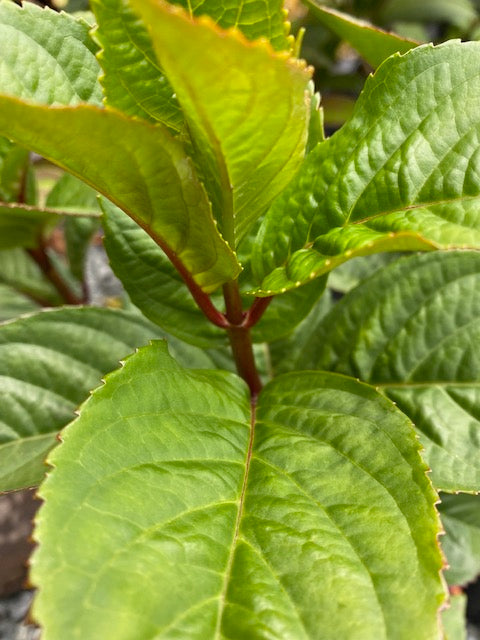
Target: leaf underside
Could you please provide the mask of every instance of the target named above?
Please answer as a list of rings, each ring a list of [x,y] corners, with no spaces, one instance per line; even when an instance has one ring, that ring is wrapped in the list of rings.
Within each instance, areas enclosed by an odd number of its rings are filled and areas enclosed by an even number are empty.
[[[384,251],[480,247],[480,155],[477,150],[480,131],[478,65],[480,61],[480,43],[463,43],[452,41],[436,47],[429,45],[419,47],[403,55],[390,57],[367,82],[351,118],[342,129],[311,152],[291,184],[272,206],[263,223],[254,252],[253,265],[257,281],[262,283],[257,295],[267,295],[299,286],[353,257]]]
[[[45,502],[38,519],[36,536],[41,542],[32,564],[33,582],[40,587],[34,614],[43,626],[46,640],[73,638],[139,640],[154,638],[294,639],[355,638],[359,640],[409,638],[413,627],[419,637],[439,638],[436,611],[444,596],[439,574],[441,559],[435,540],[438,524],[434,508],[435,495],[429,484],[410,423],[391,403],[367,386],[340,376],[312,372],[282,376],[265,388],[258,400],[254,440],[247,390],[243,382],[231,373],[183,370],[168,354],[164,343],[157,342],[133,355],[83,406],[79,418],[66,429],[50,460],[54,469],[40,491]]]

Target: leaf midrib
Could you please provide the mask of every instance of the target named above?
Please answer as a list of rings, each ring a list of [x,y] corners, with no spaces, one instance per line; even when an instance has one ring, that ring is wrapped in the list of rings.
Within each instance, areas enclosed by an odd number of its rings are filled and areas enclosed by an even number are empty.
[[[243,513],[250,466],[253,452],[253,446],[255,431],[256,409],[256,398],[252,398],[251,403],[251,411],[250,434],[245,465],[245,469],[239,501],[234,534],[228,559],[223,583],[219,598],[217,620],[214,636],[213,640],[221,640],[221,630],[226,600],[227,592],[232,572],[234,558],[239,538],[241,524]]]

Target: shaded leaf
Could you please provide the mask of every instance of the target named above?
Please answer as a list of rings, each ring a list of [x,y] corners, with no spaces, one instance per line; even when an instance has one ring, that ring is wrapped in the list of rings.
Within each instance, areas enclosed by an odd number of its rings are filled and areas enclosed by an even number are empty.
[[[134,0],[133,4],[150,28],[156,54],[172,85],[183,111],[206,178],[206,183],[222,233],[233,248],[278,194],[283,190],[298,169],[305,151],[309,116],[309,96],[308,85],[310,73],[304,62],[289,57],[287,53],[276,54],[266,42],[250,43],[238,32],[221,30],[205,17],[198,20],[190,19],[186,13],[163,2]]]
[[[452,495],[442,494],[439,509],[446,535],[441,537],[441,543],[450,567],[445,572],[445,577],[450,585],[465,585],[475,580],[480,574],[480,495]]]
[[[84,105],[73,108],[51,108],[30,104],[5,96],[0,96],[0,131],[7,132],[14,139],[31,148],[83,180],[108,197],[142,225],[182,271],[185,277],[191,278],[206,291],[210,291],[237,275],[239,267],[233,254],[216,229],[205,192],[195,173],[193,163],[185,154],[181,145],[170,136],[166,129],[138,120],[129,119],[117,112]],[[95,159],[87,162],[86,157]],[[93,130],[96,136],[89,136]]]
[[[386,58],[395,53],[404,53],[421,43],[400,36],[392,32],[385,31],[365,21],[323,5],[317,0],[307,0],[307,4],[311,9],[314,16],[324,25],[350,44],[374,68],[379,66]]]
[[[0,137],[0,201],[6,203],[17,202],[24,187],[25,175],[27,168],[29,154],[27,150],[15,144],[6,138]]]
[[[300,368],[328,369],[355,376],[378,386],[409,416],[417,427],[427,460],[432,469],[432,481],[437,488],[447,491],[477,491],[480,487],[480,454],[478,432],[480,428],[480,360],[477,347],[480,336],[480,252],[440,252],[403,258],[382,269],[349,293],[327,314],[296,364]]]
[[[172,335],[180,339],[204,348],[228,345],[228,340],[225,332],[209,322],[197,306],[180,276],[166,256],[154,241],[147,235],[145,231],[110,202],[102,199],[102,207],[104,211],[103,224],[105,233],[104,244],[114,273],[121,281],[133,303],[150,319]],[[219,303],[218,296],[214,296],[214,302]]]
[[[478,17],[474,4],[469,0],[424,0],[420,3],[415,0],[387,0],[382,8],[381,15],[382,19],[386,21],[403,21],[448,22],[462,29],[466,30],[474,25]]]
[[[444,628],[445,640],[467,640],[466,619],[466,615],[467,597],[463,594],[450,595],[449,608],[442,611],[442,623]]]
[[[46,278],[32,258],[23,249],[15,249],[0,251],[0,283],[8,286],[31,299],[39,304],[48,306],[61,304],[61,300],[58,292]]]
[[[263,282],[257,295],[265,295],[299,286],[351,258],[381,251],[391,251],[480,246],[480,158],[477,141],[480,134],[480,113],[477,107],[480,90],[478,67],[480,60],[480,42],[461,43],[453,41],[434,47],[426,44],[403,55],[390,57],[367,82],[351,118],[342,129],[310,153],[296,177],[271,208],[262,225],[253,257],[254,272],[258,282]]]
[[[0,283],[0,322],[14,318],[19,315],[31,312],[39,309],[39,305],[31,299],[16,291],[11,287]]]
[[[410,423],[390,402],[365,385],[339,376],[315,373],[288,375],[268,385],[260,395],[253,447],[247,386],[236,376],[222,372],[182,370],[168,354],[164,343],[155,343],[132,356],[81,409],[80,417],[62,433],[63,444],[50,456],[54,469],[40,492],[46,502],[39,515],[36,535],[41,544],[33,560],[33,582],[40,587],[34,611],[50,640],[76,635],[94,640],[114,635],[118,640],[142,640],[155,637],[212,638],[318,639],[328,637],[389,640],[408,637],[414,627],[419,638],[439,638],[437,608],[444,596],[439,574],[441,560],[435,537],[438,524],[434,508],[435,495],[428,482]]]
[[[101,88],[98,79],[100,68],[95,57],[96,47],[89,34],[89,25],[81,20],[77,20],[65,13],[58,13],[47,8],[42,9],[31,3],[25,3],[22,8],[8,0],[1,0],[0,5],[0,51],[2,58],[0,69],[0,83],[1,91],[22,99],[31,99],[43,104],[76,104],[83,102],[100,105],[102,100]]]

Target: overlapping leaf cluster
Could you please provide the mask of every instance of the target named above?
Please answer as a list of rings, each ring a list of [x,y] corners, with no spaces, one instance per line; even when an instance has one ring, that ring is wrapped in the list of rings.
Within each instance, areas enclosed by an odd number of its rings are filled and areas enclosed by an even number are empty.
[[[47,459],[53,467],[40,491],[45,503],[38,519],[32,577],[39,590],[34,612],[48,640],[77,637],[125,640],[156,638],[366,638],[441,638],[437,612],[445,599],[435,491],[476,493],[480,488],[478,421],[478,305],[480,226],[479,82],[480,45],[473,43],[422,47],[376,30],[371,48],[372,27],[320,8],[324,20],[377,65],[394,52],[368,81],[352,117],[340,131],[325,141],[307,66],[293,55],[294,44],[279,2],[167,4],[160,0],[93,0],[95,28],[73,17],[3,0],[0,6],[0,158],[0,262],[0,296],[16,295],[9,315],[58,302],[58,290],[32,274],[31,258],[60,216],[68,215],[65,232],[72,274],[81,280],[85,247],[94,226],[71,213],[99,214],[92,191],[68,175],[60,179],[42,206],[33,192],[27,153],[18,144],[36,151],[100,192],[106,248],[113,268],[138,309],[127,312],[83,307],[37,313],[0,325],[0,483],[5,490],[39,483],[45,457],[62,426],[62,444]],[[253,297],[276,296],[252,332],[258,366],[266,387],[254,399],[229,360],[225,330],[204,317],[205,303],[222,319],[221,287],[234,283],[248,308]],[[450,496],[441,501],[451,585],[464,584],[478,574],[477,496]],[[367,263],[348,260],[375,253],[427,249],[429,253]],[[349,292],[348,282],[373,265],[383,267]],[[74,412],[104,375],[106,380],[83,405],[73,423]],[[346,296],[332,307],[330,292],[341,287]],[[325,291],[326,274],[346,262]],[[116,363],[140,346],[115,372]]]

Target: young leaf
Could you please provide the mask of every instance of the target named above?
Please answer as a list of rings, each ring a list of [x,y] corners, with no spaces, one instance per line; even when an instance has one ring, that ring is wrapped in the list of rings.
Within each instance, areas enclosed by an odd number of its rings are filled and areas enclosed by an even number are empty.
[[[77,176],[108,197],[140,224],[164,250],[186,279],[192,280],[207,292],[238,275],[239,267],[234,255],[217,231],[205,192],[197,178],[192,162],[185,154],[181,145],[161,125],[153,126],[144,121],[129,119],[117,112],[84,105],[73,108],[47,108],[0,95],[0,130]],[[65,137],[66,129],[71,132]]]
[[[480,113],[477,107],[480,93],[480,78],[477,73],[480,62],[480,42],[461,43],[453,41],[436,47],[425,45],[400,56],[390,57],[367,82],[352,117],[342,129],[310,153],[296,177],[271,208],[262,225],[253,257],[254,274],[262,285],[257,295],[266,295],[299,286],[352,257],[383,251],[388,251],[480,246],[480,220],[478,205],[480,198],[480,158],[477,141],[480,131]]]
[[[348,294],[327,314],[296,364],[300,368],[326,369],[352,375],[378,386],[411,418],[418,430],[427,460],[432,469],[432,481],[437,488],[447,491],[478,491],[480,484],[480,451],[477,433],[480,427],[478,409],[480,401],[480,361],[477,346],[480,336],[480,252],[440,252],[403,258],[387,266]]]
[[[317,0],[306,0],[313,14],[319,21],[345,41],[349,42],[372,67],[378,67],[386,58],[395,53],[404,53],[420,44],[420,43],[400,36],[394,33],[385,31],[363,20],[358,19],[329,7],[324,6]]]
[[[133,303],[141,310],[143,314],[170,334],[187,342],[203,348],[227,346],[228,342],[226,333],[208,321],[193,300],[185,284],[164,253],[145,231],[110,202],[102,198],[101,203],[103,211],[104,244],[114,273],[121,281]],[[214,298],[217,303],[222,301]]]
[[[89,34],[89,25],[82,20],[77,20],[65,13],[58,13],[47,8],[43,10],[31,3],[25,3],[22,8],[8,0],[1,0],[0,5],[0,49],[2,56],[2,63],[0,67],[0,85],[2,93],[7,93],[23,99],[32,99],[39,103],[72,105],[82,102],[100,105],[102,100],[101,85],[97,82],[100,68],[95,56],[97,49]]]
[[[159,67],[148,32],[144,24],[132,10],[127,0],[92,0],[91,5],[96,17],[97,27],[94,33],[94,38],[102,48],[98,56],[104,72],[100,79],[104,90],[106,103],[128,115],[139,117],[152,121],[160,121],[174,131],[180,131],[183,127],[183,116],[170,84]],[[127,48],[125,42],[131,44]]]
[[[172,85],[185,115],[206,179],[207,187],[223,234],[233,248],[278,194],[283,190],[298,169],[305,151],[309,116],[309,85],[310,71],[303,62],[289,57],[287,53],[278,54],[265,42],[250,43],[239,32],[223,32],[206,18],[195,20],[179,9],[162,2],[133,0],[132,4],[150,27],[156,54]]]
[[[441,538],[442,548],[446,555],[449,567],[444,574],[450,585],[466,585],[476,579],[480,573],[480,495],[452,495],[442,494],[439,507],[442,523],[445,529],[446,535]]]
[[[81,409],[80,417],[63,432],[63,444],[50,456],[54,469],[40,491],[45,503],[39,515],[36,535],[41,544],[32,562],[32,580],[40,588],[34,611],[49,640],[78,636],[95,640],[111,636],[118,640],[162,638],[250,638],[311,640],[329,637],[390,640],[408,637],[413,627],[419,638],[439,638],[437,609],[444,596],[439,571],[442,562],[435,540],[438,524],[434,508],[435,495],[427,479],[410,423],[390,402],[365,385],[343,377],[312,372],[286,376],[268,385],[260,395],[256,419],[251,413],[246,385],[234,375],[211,371],[194,372],[180,368],[168,354],[164,343],[155,343],[127,359],[122,370],[112,373]]]

